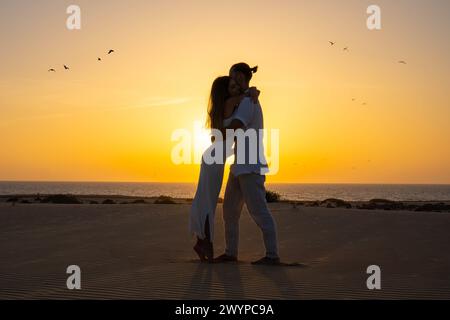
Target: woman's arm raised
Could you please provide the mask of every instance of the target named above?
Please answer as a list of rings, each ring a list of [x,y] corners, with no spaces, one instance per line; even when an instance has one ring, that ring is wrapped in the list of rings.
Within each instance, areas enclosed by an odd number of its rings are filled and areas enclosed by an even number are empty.
[[[260,92],[256,87],[252,87],[248,89],[247,93],[232,97],[231,97],[226,101],[224,114],[224,118],[226,118],[230,117],[235,109],[242,101],[244,97],[250,97],[254,103],[257,103],[259,98]]]

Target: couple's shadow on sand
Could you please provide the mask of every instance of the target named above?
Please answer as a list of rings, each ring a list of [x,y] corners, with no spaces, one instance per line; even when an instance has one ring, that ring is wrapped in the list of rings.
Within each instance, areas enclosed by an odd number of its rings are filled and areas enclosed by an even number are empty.
[[[220,263],[211,264],[205,263],[201,263],[195,260],[189,260],[196,266],[189,285],[183,299],[211,299],[224,297],[226,299],[234,299],[271,298],[278,297],[281,299],[292,299],[292,297],[298,295],[297,288],[299,283],[292,280],[289,275],[288,269],[299,268],[307,268],[307,265],[295,263],[289,264],[283,264],[279,266],[256,266],[241,262],[224,264]]]

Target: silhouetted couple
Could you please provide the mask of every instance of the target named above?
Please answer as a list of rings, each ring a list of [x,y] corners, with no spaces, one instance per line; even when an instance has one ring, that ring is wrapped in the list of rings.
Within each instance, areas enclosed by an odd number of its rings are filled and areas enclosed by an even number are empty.
[[[263,114],[258,99],[260,92],[254,87],[249,86],[253,73],[257,72],[257,67],[251,68],[245,63],[238,63],[231,67],[229,75],[217,78],[212,85],[208,110],[208,123],[212,133],[212,144],[203,154],[199,180],[195,197],[192,205],[190,219],[190,232],[198,237],[194,249],[201,261],[216,262],[235,262],[238,258],[239,232],[239,221],[244,202],[253,219],[261,230],[266,250],[266,256],[252,264],[260,264],[276,265],[280,263],[278,252],[276,225],[266,202],[265,175],[268,171],[262,142]],[[214,220],[218,199],[222,184],[226,159],[234,153],[235,160],[231,167],[224,198],[223,209],[223,218],[225,230],[225,240],[226,246],[225,253],[218,257],[214,258],[213,242],[214,236]],[[237,135],[241,134],[242,139],[238,139],[229,133]]]

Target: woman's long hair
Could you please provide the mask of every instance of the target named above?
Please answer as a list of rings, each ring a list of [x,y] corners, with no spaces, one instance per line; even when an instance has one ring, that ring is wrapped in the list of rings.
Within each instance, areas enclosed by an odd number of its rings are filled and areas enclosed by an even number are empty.
[[[207,126],[212,129],[223,130],[223,122],[224,118],[225,104],[227,100],[230,96],[228,87],[229,88],[230,76],[223,76],[219,77],[213,82],[210,95],[208,107],[208,113]]]

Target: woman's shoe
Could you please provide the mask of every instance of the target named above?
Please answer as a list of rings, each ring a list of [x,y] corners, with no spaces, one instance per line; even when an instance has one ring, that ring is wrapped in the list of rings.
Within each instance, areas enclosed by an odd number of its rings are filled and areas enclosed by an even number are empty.
[[[199,257],[199,259],[203,262],[207,261],[207,257],[205,253],[205,247],[204,243],[206,241],[198,238],[197,238],[197,242],[195,246],[193,248],[195,252],[196,252]]]
[[[204,254],[206,258],[209,263],[213,263],[214,261],[214,254],[213,243],[207,240],[204,240],[204,244],[203,242],[204,248]]]

